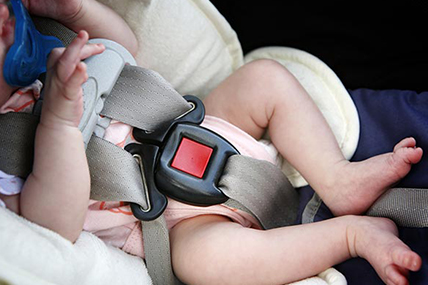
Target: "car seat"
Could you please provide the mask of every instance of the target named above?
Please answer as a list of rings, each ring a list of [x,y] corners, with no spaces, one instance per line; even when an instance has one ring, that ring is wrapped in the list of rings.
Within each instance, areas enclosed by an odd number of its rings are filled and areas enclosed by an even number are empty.
[[[126,2],[103,1],[121,14],[135,31],[140,42],[140,50],[136,60],[140,65],[158,71],[182,94],[196,94],[202,98],[234,70],[243,64],[244,60],[237,37],[226,21],[208,1],[185,1],[181,0],[169,1],[144,1],[130,0]],[[5,281],[22,284],[31,283],[92,284],[105,283],[141,280],[150,283],[150,279],[141,260],[105,245],[91,234],[83,233],[74,246],[54,233],[31,223],[5,209],[0,209],[2,254],[0,276]],[[357,144],[359,132],[359,122],[355,107],[340,81],[331,70],[317,58],[299,50],[287,48],[271,48],[256,51],[247,56],[245,60],[272,57],[280,61],[292,71],[316,101],[334,131],[343,152],[349,158],[354,152]],[[322,282],[330,284],[344,284],[343,277],[336,271],[330,270],[317,277],[303,282]],[[284,170],[295,187],[305,185],[304,180],[284,161]],[[193,42],[178,34],[193,34]],[[158,31],[165,31],[160,39]],[[193,21],[198,21],[200,26],[195,26]]]

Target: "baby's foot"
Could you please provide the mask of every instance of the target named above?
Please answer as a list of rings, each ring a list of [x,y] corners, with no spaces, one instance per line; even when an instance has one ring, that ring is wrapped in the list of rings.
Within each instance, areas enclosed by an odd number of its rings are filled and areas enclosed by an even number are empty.
[[[41,120],[41,125],[52,127],[61,126],[65,126],[78,127],[83,110],[83,96],[82,85],[87,79],[86,66],[81,60],[96,54],[101,53],[105,48],[101,45],[86,44],[88,40],[88,34],[82,30],[66,49],[54,49],[49,58],[47,66],[47,76],[44,93],[44,103]]]
[[[388,189],[404,177],[411,170],[411,165],[419,162],[422,156],[422,149],[416,147],[416,142],[414,138],[406,138],[399,142],[394,148],[393,152],[375,156],[366,160],[359,162],[351,162],[343,161],[338,164],[336,171],[331,172],[334,176],[327,184],[323,189],[321,197],[335,215],[356,214],[360,214],[364,212]]]
[[[347,234],[347,238],[350,254],[354,257],[358,256],[366,259],[373,267],[381,279],[387,284],[393,284],[397,285],[404,284],[409,284],[406,277],[409,271],[416,271],[420,269],[422,261],[419,255],[414,252],[397,237],[398,232],[396,226],[391,220],[383,218],[363,217],[359,217],[348,229]]]

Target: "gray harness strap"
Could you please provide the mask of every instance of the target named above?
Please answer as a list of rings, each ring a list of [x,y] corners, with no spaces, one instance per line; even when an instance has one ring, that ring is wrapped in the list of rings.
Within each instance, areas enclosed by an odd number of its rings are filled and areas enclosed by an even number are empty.
[[[223,192],[227,196],[232,200],[242,205],[254,215],[265,229],[287,226],[292,224],[296,221],[299,199],[297,192],[292,186],[279,168],[269,162],[263,161],[240,155],[234,155],[229,158],[222,176],[219,182],[219,187]],[[225,204],[236,207],[230,200]]]
[[[63,43],[67,47],[76,36],[77,34],[63,25],[51,19],[42,17],[34,16],[32,16],[33,21],[38,31],[45,35],[55,36],[59,38]]]
[[[181,284],[181,282],[175,276],[173,272],[171,258],[169,234],[163,214],[155,220],[148,222],[143,222],[142,224],[144,243],[144,249],[147,269],[154,285]]]
[[[393,188],[383,194],[367,212],[366,214],[371,216],[386,217],[392,219],[398,226],[409,227],[424,228],[428,227],[428,210],[427,205],[428,197],[428,193],[427,189],[409,188]]]
[[[314,192],[313,196],[310,200],[306,205],[302,214],[302,223],[311,223],[315,221],[315,217],[322,203],[322,201],[318,194]]]
[[[176,118],[190,109],[191,105],[163,78],[157,72],[139,67],[129,65],[124,67],[105,104],[101,114],[108,117],[141,129],[148,131],[154,130],[166,122],[172,121]]]
[[[139,168],[131,154],[119,147],[103,139],[93,136],[88,145],[87,150],[87,156],[91,177],[91,199],[102,201],[127,201],[136,203],[147,209],[147,200],[142,190],[144,187]]]
[[[10,174],[22,177],[26,177],[31,173],[34,153],[33,149],[36,127],[39,121],[38,117],[30,114],[14,113],[7,113],[0,116],[0,169]]]
[[[427,205],[428,197],[428,193],[427,189],[419,188],[392,188],[387,191],[370,207],[366,213],[367,216],[384,217],[389,218],[395,222],[398,226],[407,227],[424,228],[428,227],[428,210]],[[313,222],[322,202],[321,198],[315,193],[314,193],[311,199],[306,206],[302,215],[302,223],[309,223]]]

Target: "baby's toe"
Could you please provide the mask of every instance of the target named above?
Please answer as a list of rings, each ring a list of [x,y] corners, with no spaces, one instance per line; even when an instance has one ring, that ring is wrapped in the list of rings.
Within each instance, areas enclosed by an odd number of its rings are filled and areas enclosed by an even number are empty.
[[[401,161],[407,164],[414,164],[419,162],[422,157],[423,152],[421,148],[408,147],[404,147],[396,150],[393,154],[395,156],[394,159],[397,163],[401,163],[399,162]]]
[[[408,281],[406,277],[408,273],[407,270],[403,270],[398,267],[398,266],[391,264],[392,265],[388,265],[385,269],[386,280],[386,284],[391,285],[404,285],[408,284]]]
[[[396,144],[394,148],[394,152],[401,148],[406,147],[412,147],[412,148],[416,146],[416,140],[412,137],[402,139],[399,143]]]
[[[392,255],[393,263],[398,266],[402,268],[407,269],[412,271],[416,271],[420,269],[422,262],[422,261],[419,255],[412,251],[408,248],[396,248],[393,253]]]

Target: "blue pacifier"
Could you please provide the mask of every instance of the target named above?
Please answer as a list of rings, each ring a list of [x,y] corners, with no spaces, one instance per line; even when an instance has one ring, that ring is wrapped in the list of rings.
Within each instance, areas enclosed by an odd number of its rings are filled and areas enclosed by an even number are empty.
[[[53,48],[64,46],[60,40],[56,37],[43,35],[36,29],[28,12],[20,0],[9,0],[9,9],[16,19],[15,23],[14,42],[7,53],[3,69],[4,77],[7,83],[12,86],[18,86],[22,87],[27,86],[34,82],[42,73],[46,72],[47,59],[49,54]],[[10,10],[10,3],[12,8]]]

